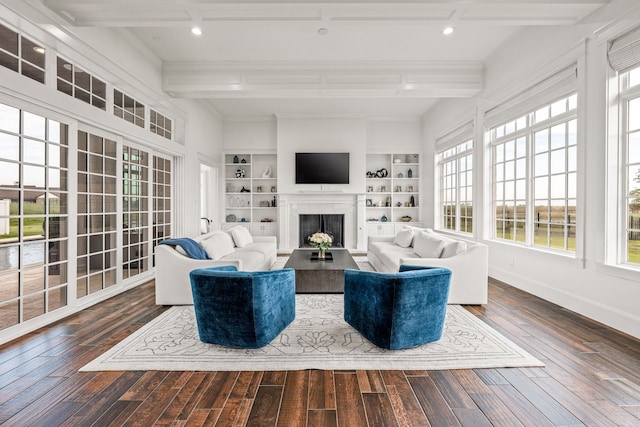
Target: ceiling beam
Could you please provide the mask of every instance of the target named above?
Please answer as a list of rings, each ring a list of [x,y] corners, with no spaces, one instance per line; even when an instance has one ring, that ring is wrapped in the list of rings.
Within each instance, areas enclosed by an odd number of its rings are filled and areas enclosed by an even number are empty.
[[[432,62],[428,63],[408,62],[379,63],[363,62],[358,63],[242,62],[231,63],[193,62],[169,62],[163,64],[162,86],[164,91],[178,97],[201,98],[295,98],[310,97],[314,98],[333,97],[472,97],[482,90],[484,85],[484,68],[481,62]]]

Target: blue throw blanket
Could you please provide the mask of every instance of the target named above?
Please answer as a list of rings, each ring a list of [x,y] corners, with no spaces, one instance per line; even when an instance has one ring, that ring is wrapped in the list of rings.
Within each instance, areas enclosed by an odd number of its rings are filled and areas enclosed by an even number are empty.
[[[202,259],[204,260],[211,259],[206,252],[197,242],[190,238],[175,238],[171,239],[167,239],[159,243],[174,246],[180,246],[186,253],[190,258],[195,259]]]

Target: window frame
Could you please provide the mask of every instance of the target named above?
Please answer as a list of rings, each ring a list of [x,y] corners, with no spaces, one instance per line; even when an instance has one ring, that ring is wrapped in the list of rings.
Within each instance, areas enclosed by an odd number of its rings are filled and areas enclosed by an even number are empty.
[[[490,240],[497,242],[504,242],[533,249],[574,256],[578,257],[577,236],[574,236],[573,250],[569,249],[568,235],[566,229],[572,225],[566,222],[561,223],[563,230],[563,249],[551,246],[549,237],[546,246],[535,244],[535,222],[536,201],[534,187],[536,177],[554,176],[549,169],[546,175],[535,176],[535,134],[562,124],[568,125],[572,121],[576,121],[576,151],[575,155],[576,171],[569,171],[566,166],[568,161],[565,156],[565,169],[563,173],[565,180],[564,206],[568,209],[568,200],[575,200],[576,222],[573,228],[578,233],[578,187],[577,178],[579,170],[578,160],[579,140],[579,105],[577,88],[573,90],[553,98],[541,100],[535,107],[528,108],[526,112],[518,112],[485,131],[485,140],[490,152],[490,177],[491,197],[489,201],[490,212]],[[508,201],[513,201],[514,215],[512,219],[515,230],[517,221],[523,223],[524,239],[517,239],[517,230],[514,238],[505,238],[498,235],[497,195],[496,186],[498,182],[503,183],[507,182],[506,175],[502,175],[502,180],[497,181],[496,168],[499,163],[503,165],[510,161],[504,158],[498,162],[496,156],[496,147],[509,143],[514,142],[514,175],[508,180],[513,182],[513,199],[507,199],[504,192],[502,198],[502,207]],[[534,120],[536,113],[544,108],[550,108],[563,99],[567,104],[567,110],[554,116],[550,115],[546,118],[539,121]],[[517,214],[519,200],[516,188],[518,180],[524,180],[524,220],[518,220]],[[575,196],[570,198],[568,192],[568,177],[570,173],[576,173]],[[517,141],[524,138],[525,148],[524,157],[519,157],[516,151]],[[518,178],[516,166],[518,159],[524,159],[524,178]],[[506,132],[512,123],[514,130]],[[554,197],[547,196],[548,201]],[[565,144],[565,150],[570,147]],[[503,216],[503,226],[506,221]],[[547,152],[552,153],[550,147]]]
[[[438,206],[438,228],[443,231],[466,235],[474,235],[474,204],[473,189],[475,161],[475,147],[473,133],[469,131],[446,142],[437,145],[446,147],[437,149],[436,155]],[[471,197],[465,197],[464,203],[471,202],[472,215],[461,216],[461,176],[463,172],[471,176],[471,183],[466,179],[464,189],[470,191]],[[453,215],[445,215],[445,191],[451,191],[455,196],[455,211]],[[455,169],[452,173],[445,174],[447,164],[453,164]],[[460,165],[463,159],[467,162],[467,168],[461,172]],[[461,230],[462,219],[470,219],[470,224],[465,220],[465,230]],[[451,176],[452,185],[448,186],[444,183]],[[452,219],[454,223],[453,228],[449,227],[448,218]],[[472,167],[468,167],[469,160]],[[470,226],[472,231],[467,231]]]

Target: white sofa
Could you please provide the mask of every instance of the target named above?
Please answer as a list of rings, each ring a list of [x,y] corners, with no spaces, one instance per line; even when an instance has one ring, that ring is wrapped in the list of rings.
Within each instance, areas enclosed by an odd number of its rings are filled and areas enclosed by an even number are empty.
[[[411,230],[413,235],[408,246],[404,247],[407,243],[407,236],[369,236],[368,243],[367,258],[376,271],[389,272],[397,272],[401,264],[424,266],[446,267],[452,271],[452,275],[449,299],[449,304],[468,304],[475,305],[487,303],[488,283],[488,248],[484,244],[457,239],[429,229],[421,229],[413,227],[407,227],[402,230]],[[428,242],[420,241],[420,248],[414,248],[417,236],[424,237],[420,233],[426,233]],[[434,253],[426,257],[416,253],[416,249],[423,254]],[[441,254],[436,257],[440,247]],[[436,243],[442,240],[442,244]]]
[[[189,305],[193,303],[189,274],[193,269],[231,265],[236,266],[239,271],[265,271],[270,269],[276,261],[277,251],[276,236],[255,236],[246,238],[243,242],[234,241],[232,234],[234,229],[226,231],[217,230],[194,238],[207,252],[212,259],[204,260],[190,258],[181,250],[169,245],[158,245],[155,250],[156,262],[156,305]]]

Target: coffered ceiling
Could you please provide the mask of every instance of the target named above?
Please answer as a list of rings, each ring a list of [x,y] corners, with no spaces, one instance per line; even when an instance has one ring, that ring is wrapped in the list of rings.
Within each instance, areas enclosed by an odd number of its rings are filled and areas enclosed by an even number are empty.
[[[529,26],[574,25],[609,0],[410,0],[398,2],[377,0],[326,1],[284,0],[42,0],[43,4],[65,19],[72,26],[126,28],[163,61],[163,89],[174,97],[205,98],[224,116],[259,116],[273,114],[354,114],[420,116],[443,97],[468,97],[478,93],[483,87],[484,61],[513,35]],[[202,35],[196,36],[189,31],[194,25],[202,28]],[[446,36],[441,32],[447,25],[454,28],[453,34]]]

